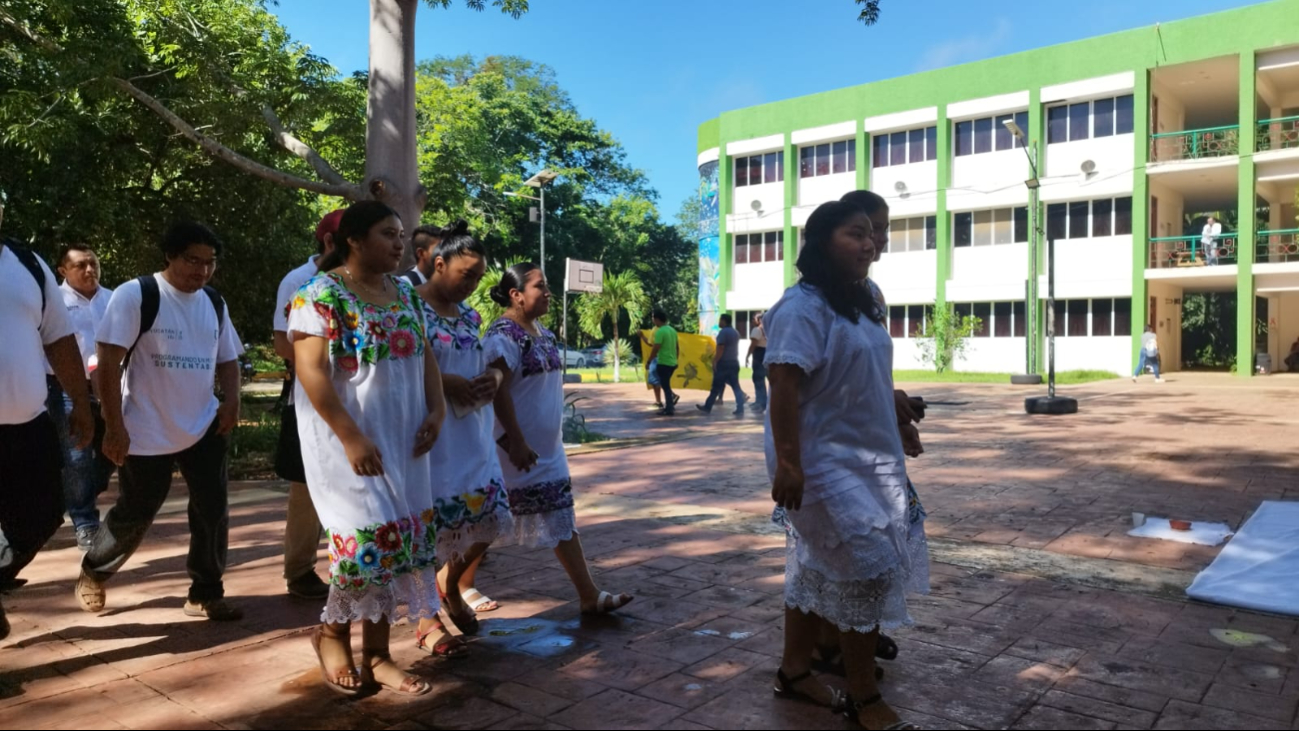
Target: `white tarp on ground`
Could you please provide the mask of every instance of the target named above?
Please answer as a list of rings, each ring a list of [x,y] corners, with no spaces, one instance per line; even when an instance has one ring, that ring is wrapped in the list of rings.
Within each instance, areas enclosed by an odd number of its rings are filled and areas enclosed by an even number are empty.
[[[1172,528],[1170,518],[1149,518],[1140,526],[1128,532],[1128,536],[1151,538],[1198,545],[1213,546],[1219,545],[1233,534],[1229,526],[1223,523],[1192,522],[1190,530],[1180,531]]]
[[[1274,613],[1299,616],[1299,502],[1265,501],[1208,568],[1202,571],[1187,591],[1188,595],[1197,600]]]

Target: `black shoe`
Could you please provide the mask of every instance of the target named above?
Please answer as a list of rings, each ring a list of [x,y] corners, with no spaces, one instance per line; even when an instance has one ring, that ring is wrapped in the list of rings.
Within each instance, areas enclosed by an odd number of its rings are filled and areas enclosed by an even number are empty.
[[[0,640],[7,638],[11,631],[11,627],[8,621],[2,604],[0,604]]]
[[[83,552],[87,552],[92,548],[99,530],[98,524],[93,526],[84,526],[76,529],[76,540],[78,548]]]
[[[330,585],[324,581],[313,571],[287,583],[288,594],[298,598],[310,600],[319,600],[329,598]]]
[[[697,404],[696,407],[698,410],[706,414],[711,414],[711,409],[704,406],[705,405]]]
[[[671,404],[673,408],[679,403],[680,399],[680,395],[675,394],[674,393]]]

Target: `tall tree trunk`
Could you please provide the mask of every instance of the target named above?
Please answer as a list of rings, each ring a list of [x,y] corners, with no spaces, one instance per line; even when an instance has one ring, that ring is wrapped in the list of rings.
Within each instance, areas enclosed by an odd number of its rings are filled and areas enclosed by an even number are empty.
[[[606,351],[612,349],[614,362],[614,383],[620,383],[620,361],[618,349],[619,338],[618,325],[618,312],[615,308],[613,315],[613,326],[612,330],[613,338],[609,345],[606,345]]]
[[[419,0],[371,0],[370,47],[370,69],[367,112],[366,159],[366,189],[371,196],[392,206],[400,215],[409,240],[409,235],[419,224],[426,196],[418,177],[417,140],[415,103],[415,23]],[[402,269],[408,268],[415,258],[409,244],[403,256]]]

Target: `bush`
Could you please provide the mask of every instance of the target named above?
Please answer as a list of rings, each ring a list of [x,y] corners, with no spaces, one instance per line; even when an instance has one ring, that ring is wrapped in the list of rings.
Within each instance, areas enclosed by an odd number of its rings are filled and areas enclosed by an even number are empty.
[[[930,313],[923,333],[918,326],[916,334],[922,362],[933,367],[937,373],[943,373],[950,369],[957,361],[963,358],[968,344],[968,340],[981,325],[981,318],[958,315],[950,305],[934,307]]]

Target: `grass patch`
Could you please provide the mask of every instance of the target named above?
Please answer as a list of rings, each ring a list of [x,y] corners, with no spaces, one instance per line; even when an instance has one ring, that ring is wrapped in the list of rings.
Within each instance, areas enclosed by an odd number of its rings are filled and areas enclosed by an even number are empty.
[[[245,393],[242,397],[240,425],[233,432],[230,445],[229,473],[232,480],[274,479],[274,460],[280,432],[280,414],[274,410],[277,394],[253,394]]]
[[[925,370],[900,370],[893,373],[895,382],[924,383],[991,383],[1010,384],[1011,373],[988,373],[948,372],[940,374]],[[1118,379],[1120,375],[1107,371],[1081,370],[1057,372],[1055,381],[1060,385],[1074,385]]]

